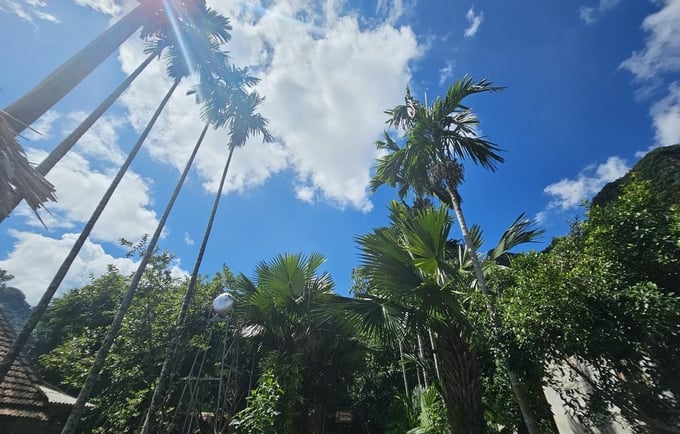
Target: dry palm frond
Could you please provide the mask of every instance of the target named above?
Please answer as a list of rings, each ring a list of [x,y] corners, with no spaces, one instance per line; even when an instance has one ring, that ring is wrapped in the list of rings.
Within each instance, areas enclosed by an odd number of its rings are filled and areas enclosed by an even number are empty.
[[[54,186],[41,175],[29,162],[23,150],[16,140],[15,134],[2,113],[0,113],[0,220],[4,219],[13,209],[16,195],[23,198],[37,215],[37,210],[44,206],[43,204],[49,200],[56,201]]]

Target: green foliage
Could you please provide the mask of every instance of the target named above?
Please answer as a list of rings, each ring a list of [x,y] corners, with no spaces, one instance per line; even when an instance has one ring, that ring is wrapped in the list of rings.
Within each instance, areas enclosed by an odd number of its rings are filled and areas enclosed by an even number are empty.
[[[595,425],[605,419],[607,406],[616,405],[628,421],[640,432],[662,430],[669,425],[680,423],[678,402],[669,396],[680,394],[680,299],[673,291],[677,291],[680,254],[677,208],[661,201],[650,192],[649,182],[632,179],[624,188],[622,196],[603,207],[595,206],[590,209],[587,221],[576,223],[570,235],[554,242],[548,253],[521,255],[513,259],[512,268],[499,277],[501,296],[498,300],[506,332],[520,353],[530,361],[547,363],[554,367],[566,367],[563,373],[586,383],[593,390],[584,401],[581,391],[556,384],[574,410],[585,422]]]
[[[125,432],[136,428],[146,409],[164,358],[167,341],[175,322],[186,286],[184,279],[172,278],[170,270],[173,259],[168,253],[160,253],[153,256],[105,365],[90,401],[97,407],[89,413],[87,423],[92,432]],[[36,330],[34,353],[39,358],[42,372],[47,381],[61,385],[68,393],[77,394],[94,360],[98,349],[130,280],[130,276],[124,276],[111,266],[106,274],[94,279],[88,286],[69,291],[52,303]],[[222,284],[233,278],[227,268],[212,281],[198,285],[197,301],[191,306],[186,336],[175,364],[182,371],[193,357],[198,345],[206,345],[202,336],[207,326],[206,308],[216,293],[222,291]],[[177,388],[172,388],[166,398],[165,405],[176,406],[179,399]],[[131,246],[133,255],[139,253],[139,246]]]
[[[667,292],[680,292],[680,211],[680,202],[673,204],[664,201],[652,192],[652,184],[648,181],[638,181],[634,175],[623,187],[623,193],[619,199],[603,207],[597,206],[592,207],[582,229],[586,233],[585,242],[585,253],[595,256],[606,258],[616,267],[623,278],[630,282],[652,282]]]
[[[361,248],[362,266],[354,273],[357,278],[355,302],[347,306],[351,318],[362,326],[361,331],[375,333],[383,340],[405,337],[405,343],[432,330],[441,371],[445,402],[452,425],[462,430],[479,430],[483,424],[482,379],[495,375],[494,367],[506,368],[502,359],[503,351],[487,355],[492,336],[485,299],[474,288],[471,266],[463,246],[449,239],[451,222],[444,207],[436,208],[429,206],[411,209],[393,201],[390,214],[392,227],[375,229],[372,233],[357,238]],[[492,250],[483,265],[486,275],[497,269],[506,269],[495,263],[508,258],[508,250],[533,239],[542,233],[520,216],[503,235],[496,248]],[[484,400],[501,404],[494,407],[512,414],[502,420],[506,425],[521,426],[522,422],[514,406],[507,404],[513,400],[508,392],[504,402],[496,398]],[[423,361],[418,355],[414,358],[420,368],[427,370],[432,354],[426,354]],[[509,391],[509,383],[505,381],[494,384],[497,390]],[[480,230],[474,230],[475,237],[481,243],[483,238]],[[491,368],[483,368],[479,362],[486,359]],[[543,396],[539,384],[537,388],[538,396]],[[544,417],[550,418],[549,410]]]
[[[14,276],[10,274],[5,270],[0,268],[0,289],[4,288],[6,286],[6,282],[14,278]]]
[[[257,388],[252,390],[248,399],[248,406],[235,415],[230,422],[236,434],[274,434],[277,432],[276,427],[277,417],[281,414],[276,409],[284,392],[271,369],[268,369],[263,372],[259,379]]]
[[[3,269],[0,269],[0,308],[12,327],[17,332],[21,329],[31,313],[31,306],[26,302],[24,293],[20,289],[12,287],[6,285],[6,283],[15,277]]]
[[[451,432],[448,423],[448,418],[446,409],[443,398],[437,387],[433,386],[429,386],[425,388],[415,388],[413,395],[413,400],[419,413],[417,419],[418,425],[407,432],[407,434],[450,434]]]
[[[680,204],[680,144],[670,146],[660,147],[649,152],[639,161],[635,165],[630,172],[619,179],[606,185],[592,200],[593,205],[602,206],[607,205],[622,194],[623,186],[629,182],[631,178],[635,177],[640,180],[650,181],[651,185],[651,193],[664,203]]]
[[[318,432],[325,423],[326,415],[340,408],[350,407],[350,390],[355,372],[363,363],[364,347],[355,337],[353,326],[344,317],[338,306],[344,301],[333,292],[333,282],[328,274],[319,270],[326,259],[320,255],[284,254],[258,264],[254,281],[242,275],[237,278],[235,290],[238,300],[234,315],[241,329],[247,330],[245,343],[251,349],[263,368],[271,368],[284,391],[279,406],[281,415],[280,432]]]

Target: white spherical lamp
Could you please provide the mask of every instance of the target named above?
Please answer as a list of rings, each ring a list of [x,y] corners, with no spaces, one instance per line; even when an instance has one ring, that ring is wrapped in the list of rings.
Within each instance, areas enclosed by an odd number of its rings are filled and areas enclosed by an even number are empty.
[[[234,307],[235,301],[234,297],[226,292],[219,295],[214,299],[213,304],[213,309],[218,315],[223,316],[228,316],[232,311]]]

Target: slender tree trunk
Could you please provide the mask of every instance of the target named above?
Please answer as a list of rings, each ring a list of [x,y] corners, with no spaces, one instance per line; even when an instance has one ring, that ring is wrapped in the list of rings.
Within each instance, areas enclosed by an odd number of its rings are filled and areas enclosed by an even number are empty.
[[[166,349],[166,354],[157,383],[152,396],[151,402],[147,410],[141,432],[145,434],[149,433],[153,422],[153,418],[157,407],[162,398],[163,389],[170,375],[170,367],[174,359],[183,334],[186,320],[190,306],[195,294],[196,285],[203,257],[212,228],[222,193],[223,187],[232,157],[234,148],[231,148],[229,154],[218,189],[199,250],[190,279],[177,320],[176,321],[173,333]],[[201,139],[210,125],[207,122],[202,132]]]
[[[439,365],[438,358],[434,341],[432,330],[431,328],[428,328],[428,332],[431,349],[433,357],[433,360],[437,377],[438,380],[441,381],[441,377]]]
[[[489,313],[491,321],[492,332],[496,340],[500,342],[498,318],[495,308],[492,303],[491,298],[491,294],[487,286],[481,265],[471,236],[462,212],[458,195],[451,187],[453,180],[447,180],[449,196],[463,235],[468,253],[472,262],[474,271],[481,291],[485,295],[487,309]],[[537,421],[533,411],[531,408],[523,386],[517,374],[509,364],[509,362],[506,358],[504,361],[509,377],[512,389],[516,400],[519,406],[527,429],[530,434],[540,434]]]
[[[404,386],[405,394],[408,398],[409,396],[409,388],[407,376],[404,363],[403,346],[402,342],[400,339],[398,342],[400,358],[401,371],[402,371]]]
[[[34,309],[29,318],[5,357],[0,363],[0,382],[2,382],[11,366],[22,351],[32,332],[44,313],[57,290],[88,237],[101,214],[104,210],[114,192],[131,164],[167,102],[180,82],[176,80],[163,99],[148,124],[111,183],[109,187],[95,209],[72,248],[55,275],[47,289]]]
[[[89,115],[65,138],[62,141],[36,168],[37,172],[44,176],[66,155],[77,142],[92,126],[103,114],[112,105],[154,58],[156,54],[150,54],[138,67],[133,73],[129,76]],[[3,212],[0,216],[1,223],[21,201],[24,198],[18,193],[13,196],[13,204],[10,210]]]
[[[81,390],[62,431],[62,434],[68,434],[74,432],[86,403],[108,355],[110,349],[121,328],[122,322],[137,289],[147,265],[153,254],[164,227],[166,221],[185,180],[200,143],[198,142],[177,184],[152,237],[147,246],[145,252],[125,294],[117,312],[98,351],[93,365],[89,372]],[[177,79],[158,108],[155,114],[159,114],[163,107],[178,85],[181,80]]]
[[[419,357],[421,361],[421,363],[425,361],[423,346],[421,337],[419,333],[416,333],[419,353]],[[422,367],[421,367],[423,379],[426,388],[429,384],[429,383],[426,370],[424,366]]]
[[[4,116],[11,127],[17,135],[35,121],[67,94],[108,57],[142,25],[147,16],[147,9],[143,3],[134,9],[64,63],[22,97],[3,110],[10,116]]]

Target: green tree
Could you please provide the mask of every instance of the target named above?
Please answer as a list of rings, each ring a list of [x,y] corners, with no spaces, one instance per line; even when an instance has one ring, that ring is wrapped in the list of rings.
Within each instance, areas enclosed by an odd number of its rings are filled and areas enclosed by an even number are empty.
[[[236,434],[277,434],[276,419],[280,413],[276,410],[278,402],[284,392],[271,369],[264,371],[259,378],[257,388],[252,390],[248,400],[248,406],[235,415],[229,423],[234,429]]]
[[[364,347],[353,337],[352,328],[344,319],[337,308],[341,298],[333,292],[333,283],[329,275],[318,271],[326,259],[320,255],[284,254],[257,265],[254,281],[242,275],[237,278],[236,290],[237,302],[234,316],[240,327],[248,336],[252,348],[256,350],[265,367],[271,367],[284,392],[276,409],[281,413],[276,422],[280,432],[299,432],[322,433],[327,413],[350,404],[350,390],[355,370],[363,363]]]
[[[89,401],[97,406],[88,411],[84,419],[82,429],[97,432],[130,432],[140,427],[149,402],[149,397],[163,361],[163,349],[172,332],[175,319],[180,308],[187,281],[183,278],[172,278],[171,271],[173,257],[166,253],[157,253],[152,258],[145,272],[134,300],[124,321]],[[43,377],[52,384],[59,384],[69,392],[78,392],[93,363],[104,336],[115,316],[120,301],[128,287],[132,276],[121,275],[115,268],[110,268],[108,272],[92,281],[89,285],[68,292],[54,300],[37,329],[34,348],[35,356],[39,358]],[[189,324],[175,361],[178,369],[183,369],[193,358],[195,351],[203,345],[205,330],[209,327],[206,312],[210,302],[221,289],[222,282],[209,280],[198,285],[196,299],[189,308]],[[180,388],[171,388],[165,398],[170,402],[179,402]]]
[[[616,406],[637,432],[676,432],[680,424],[678,403],[673,397],[680,395],[680,340],[680,299],[671,291],[678,280],[669,279],[676,271],[680,253],[680,215],[675,205],[659,203],[657,195],[651,194],[649,182],[632,180],[624,187],[622,196],[604,206],[590,207],[587,220],[575,223],[569,236],[555,240],[547,252],[519,256],[513,260],[513,268],[502,278],[504,290],[498,300],[504,326],[512,333],[524,357],[556,366],[564,366],[569,374],[585,383],[593,391],[583,398],[581,391],[563,389],[564,396],[584,422],[595,425],[607,417],[609,406]]]
[[[453,209],[461,230],[480,290],[487,298],[487,305],[490,313],[491,329],[498,330],[499,326],[479,258],[461,208],[461,199],[458,188],[463,180],[463,160],[467,159],[489,170],[495,170],[496,164],[503,161],[498,147],[477,134],[475,129],[479,124],[478,118],[463,102],[465,98],[474,94],[501,90],[485,80],[475,83],[470,76],[451,84],[444,96],[436,98],[431,105],[423,105],[407,91],[404,104],[385,112],[390,116],[387,122],[390,126],[402,128],[406,134],[404,145],[400,146],[386,132],[384,141],[377,142],[378,148],[388,154],[379,159],[372,185],[373,191],[384,184],[398,188],[399,196],[403,198],[411,191],[418,197],[436,195]],[[512,368],[508,366],[513,392],[522,412],[527,428],[531,434],[539,434],[538,425],[529,405],[519,378]]]
[[[363,272],[367,280],[368,294],[358,294],[348,310],[349,317],[361,325],[365,331],[398,335],[406,327],[424,334],[430,329],[434,332],[434,341],[449,418],[454,432],[481,432],[485,430],[480,352],[484,347],[472,341],[474,325],[468,319],[467,311],[474,274],[466,270],[469,261],[462,246],[449,239],[451,223],[446,207],[410,209],[393,201],[390,216],[392,227],[375,229],[373,233],[359,237]],[[538,234],[527,221],[518,218],[505,233],[486,261],[493,262],[521,243],[529,241]],[[474,229],[476,246],[481,240],[478,229]]]

